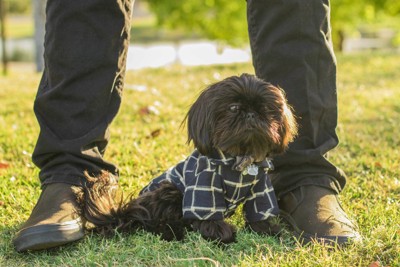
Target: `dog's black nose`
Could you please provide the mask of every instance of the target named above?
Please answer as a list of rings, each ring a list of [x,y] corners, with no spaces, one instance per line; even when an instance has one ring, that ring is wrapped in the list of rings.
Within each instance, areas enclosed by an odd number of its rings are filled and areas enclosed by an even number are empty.
[[[246,119],[255,119],[255,114],[252,112],[250,112],[246,114]]]

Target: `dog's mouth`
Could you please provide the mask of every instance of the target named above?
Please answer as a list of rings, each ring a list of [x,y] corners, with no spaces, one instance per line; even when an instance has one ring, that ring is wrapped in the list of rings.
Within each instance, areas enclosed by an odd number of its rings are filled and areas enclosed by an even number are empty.
[[[244,127],[248,129],[252,129],[261,127],[261,123],[255,118],[255,115],[248,115],[248,117],[243,120]]]
[[[239,156],[250,156],[258,162],[264,160],[271,152],[273,144],[272,145],[268,130],[269,125],[267,123],[256,118],[255,114],[253,119],[253,117],[235,121],[230,123],[226,122],[218,124],[212,133],[212,146],[234,157]]]
[[[216,140],[216,146],[224,152],[234,157],[241,156],[251,157],[255,162],[263,161],[269,153],[271,149],[271,145],[266,135],[255,128],[246,129],[236,136],[231,134],[230,136],[224,136],[227,138]]]
[[[256,125],[247,124],[244,129],[244,133],[248,135],[260,135],[260,128]]]
[[[252,130],[256,129],[256,126],[254,124],[246,123],[245,127],[247,131],[248,130]]]

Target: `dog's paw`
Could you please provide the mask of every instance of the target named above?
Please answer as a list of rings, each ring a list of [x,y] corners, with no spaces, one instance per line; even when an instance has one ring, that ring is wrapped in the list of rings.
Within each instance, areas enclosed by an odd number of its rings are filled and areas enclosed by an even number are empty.
[[[260,221],[254,222],[249,222],[245,225],[253,231],[259,234],[266,235],[276,236],[279,235],[282,229],[279,223],[279,219],[276,217],[269,217],[268,219]]]
[[[226,244],[230,243],[235,242],[236,238],[236,231],[235,227],[221,220],[213,221],[203,221],[197,220],[192,222],[193,230],[200,232],[203,238],[207,240],[220,242]]]

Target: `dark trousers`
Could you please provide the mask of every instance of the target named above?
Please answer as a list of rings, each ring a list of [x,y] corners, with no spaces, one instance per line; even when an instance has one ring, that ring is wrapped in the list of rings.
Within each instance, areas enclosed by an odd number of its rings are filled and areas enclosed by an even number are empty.
[[[45,69],[35,103],[35,111],[41,130],[33,156],[33,162],[41,169],[40,176],[42,184],[61,182],[83,186],[85,180],[83,172],[87,171],[94,176],[104,169],[118,176],[118,170],[114,165],[103,160],[103,156],[109,139],[108,129],[120,106],[124,76],[126,56],[129,40],[131,1],[123,0],[104,1],[98,0],[72,1],[49,0],[46,12],[47,16],[45,46]],[[345,177],[341,170],[330,163],[326,156],[327,152],[336,146],[338,141],[335,131],[337,120],[336,81],[336,66],[330,40],[328,2],[317,0],[248,0],[248,20],[253,60],[257,76],[280,86],[287,92],[287,96],[299,119],[300,129],[299,136],[286,153],[274,159],[276,170],[273,176],[273,183],[278,194],[283,193],[300,185],[313,184],[324,186],[340,191],[345,183]]]
[[[34,110],[41,129],[33,155],[33,161],[41,170],[39,177],[43,184],[58,182],[80,185],[85,183],[84,170],[90,174],[95,175],[105,170],[118,175],[117,167],[103,160],[103,156],[109,139],[109,126],[119,109],[125,72],[126,58],[129,43],[130,21],[132,5],[132,0],[47,0],[46,15],[45,55],[44,53],[45,68],[34,105]]]
[[[332,47],[329,16],[330,15],[329,0],[247,0],[248,27],[255,71],[257,76],[283,88],[298,120],[299,126],[299,135],[285,154],[274,159],[275,171],[272,176],[274,188],[280,195],[300,185],[314,184],[334,189],[338,192],[344,187],[346,180],[344,173],[328,161],[327,153],[338,144],[338,138],[335,132],[337,121],[336,62]]]

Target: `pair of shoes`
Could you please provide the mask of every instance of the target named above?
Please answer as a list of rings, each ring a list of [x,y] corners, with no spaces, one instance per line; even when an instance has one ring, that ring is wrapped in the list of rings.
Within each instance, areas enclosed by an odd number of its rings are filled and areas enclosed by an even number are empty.
[[[287,222],[289,226],[293,231],[295,236],[303,243],[314,241],[325,244],[331,244],[335,243],[340,245],[348,243],[351,241],[359,241],[361,238],[356,227],[350,220],[338,201],[337,194],[332,190],[323,187],[311,185],[301,186],[293,190],[282,196],[278,202],[281,212],[280,216]]]
[[[74,191],[73,186],[61,183],[54,183],[46,186],[43,190],[39,199],[28,220],[21,227],[12,241],[17,252],[23,252],[29,250],[38,250],[51,248],[63,245],[83,238],[84,234],[84,228],[78,211],[79,209]]]

